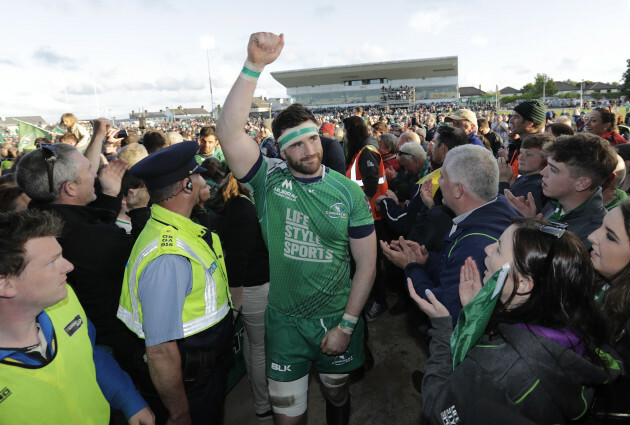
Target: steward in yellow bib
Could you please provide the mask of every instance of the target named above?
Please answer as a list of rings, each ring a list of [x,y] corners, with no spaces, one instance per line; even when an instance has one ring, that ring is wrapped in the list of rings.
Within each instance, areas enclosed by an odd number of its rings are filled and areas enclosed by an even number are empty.
[[[156,414],[158,422],[191,418],[193,423],[220,423],[223,409],[223,395],[228,361],[232,352],[232,318],[227,277],[221,245],[218,236],[190,220],[192,208],[209,197],[209,188],[199,173],[206,171],[194,161],[199,145],[195,142],[183,142],[155,152],[132,167],[129,172],[144,181],[153,204],[150,218],[135,244],[126,267],[117,317],[144,342],[146,354],[144,362],[139,362],[145,378],[140,387]]]
[[[56,240],[62,227],[60,219],[47,212],[27,210],[21,212],[0,214],[0,340],[0,421],[0,425],[27,424],[110,424],[110,406],[123,411],[130,424],[154,424],[153,415],[127,375],[109,354],[100,347],[94,345],[95,331],[71,287],[66,284],[66,276],[74,267],[62,257],[61,248]]]

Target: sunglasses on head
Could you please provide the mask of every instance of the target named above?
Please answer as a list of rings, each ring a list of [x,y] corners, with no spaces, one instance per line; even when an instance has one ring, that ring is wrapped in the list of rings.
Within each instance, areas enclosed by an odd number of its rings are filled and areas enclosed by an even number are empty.
[[[57,151],[54,145],[46,144],[42,144],[40,148],[47,165],[47,169],[49,188],[49,192],[53,194],[53,178],[54,166],[57,160]]]

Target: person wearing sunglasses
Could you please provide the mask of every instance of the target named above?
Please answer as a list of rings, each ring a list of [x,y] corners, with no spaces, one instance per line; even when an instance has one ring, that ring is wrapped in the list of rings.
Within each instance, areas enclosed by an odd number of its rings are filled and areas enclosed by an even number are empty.
[[[517,218],[503,233],[498,241],[485,247],[485,271],[482,277],[471,257],[461,267],[459,293],[463,307],[454,330],[448,310],[438,301],[430,290],[418,295],[409,280],[409,293],[419,306],[431,319],[430,357],[425,364],[425,375],[422,383],[423,411],[431,423],[442,423],[443,418],[458,418],[465,424],[474,416],[479,424],[479,417],[493,415],[492,411],[478,412],[478,400],[484,399],[509,408],[537,424],[562,423],[583,417],[590,406],[596,385],[603,384],[619,375],[618,355],[606,345],[601,331],[604,323],[594,302],[597,287],[594,278],[595,274],[587,252],[579,238],[566,230],[566,225],[530,218]]]
[[[89,160],[75,147],[61,143],[52,145],[42,145],[37,149],[24,155],[17,168],[16,176],[18,185],[32,199],[28,209],[51,211],[59,215],[64,221],[63,237],[58,239],[64,250],[64,254],[75,267],[68,275],[68,280],[75,290],[88,316],[97,330],[96,344],[106,345],[113,349],[114,355],[125,370],[131,370],[134,336],[116,317],[124,270],[135,238],[116,226],[115,221],[121,206],[120,190],[122,177],[127,168],[123,159],[114,160],[102,169],[98,175],[99,191],[95,190],[96,175]],[[126,202],[131,211],[130,218],[137,234],[148,218],[149,212],[145,200],[143,205]],[[94,136],[88,150],[94,148],[93,144],[105,139],[109,120],[96,120],[94,127]]]

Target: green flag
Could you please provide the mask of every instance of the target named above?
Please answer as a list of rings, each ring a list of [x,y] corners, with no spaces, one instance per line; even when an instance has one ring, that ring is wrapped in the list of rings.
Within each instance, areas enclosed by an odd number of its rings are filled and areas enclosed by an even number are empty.
[[[18,135],[19,133],[18,149],[21,153],[26,146],[33,146],[36,139],[42,137],[51,140],[52,138],[52,133],[49,132],[36,126],[22,121],[18,121],[19,130]]]
[[[56,135],[64,135],[65,133],[65,131],[61,129],[57,126],[55,126],[55,127],[52,131],[53,134]]]
[[[464,359],[468,351],[475,346],[483,334],[489,322],[507,276],[510,269],[509,263],[506,263],[488,280],[473,300],[463,307],[458,318],[456,326],[452,334],[450,343],[454,370]]]

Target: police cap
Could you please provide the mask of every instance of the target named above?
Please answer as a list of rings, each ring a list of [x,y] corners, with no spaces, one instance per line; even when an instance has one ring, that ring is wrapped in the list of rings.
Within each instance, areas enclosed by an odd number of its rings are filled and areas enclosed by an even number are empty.
[[[159,150],[146,157],[129,169],[131,174],[143,180],[148,190],[167,186],[182,180],[195,173],[204,173],[206,169],[198,165],[195,159],[195,155],[199,148],[197,141],[185,141]]]

